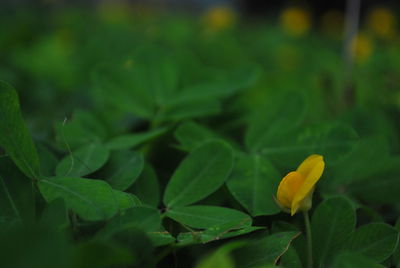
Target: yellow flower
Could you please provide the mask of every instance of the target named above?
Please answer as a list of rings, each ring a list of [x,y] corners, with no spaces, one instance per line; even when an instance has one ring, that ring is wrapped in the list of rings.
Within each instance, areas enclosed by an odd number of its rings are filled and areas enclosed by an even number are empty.
[[[360,33],[352,40],[351,45],[351,49],[355,59],[358,62],[363,62],[367,59],[369,58],[373,51],[373,44],[371,39],[366,35],[362,33]]]
[[[116,3],[108,2],[104,1],[98,5],[97,10],[99,17],[105,22],[109,24],[121,24],[128,23],[131,18],[131,14],[132,8],[128,4],[120,3]]]
[[[293,216],[298,211],[306,211],[310,209],[312,204],[312,195],[316,184],[321,177],[324,170],[325,164],[322,156],[314,154],[310,156],[301,163],[297,170],[289,173],[283,178],[279,185],[277,193],[277,201],[284,211],[289,212]]]
[[[309,30],[311,26],[311,22],[310,15],[308,11],[302,8],[295,7],[291,7],[283,11],[281,15],[281,22],[282,26],[287,33],[293,36],[300,36],[306,34]]]
[[[203,19],[205,24],[208,29],[214,31],[218,31],[226,29],[233,25],[235,21],[235,13],[233,9],[228,6],[226,6],[220,5],[222,6],[217,6],[213,7],[206,11],[204,15],[203,14]]]
[[[396,19],[393,13],[393,12],[386,8],[374,8],[369,14],[367,20],[369,28],[380,38],[389,39],[393,37],[394,37],[395,33],[396,23]]]

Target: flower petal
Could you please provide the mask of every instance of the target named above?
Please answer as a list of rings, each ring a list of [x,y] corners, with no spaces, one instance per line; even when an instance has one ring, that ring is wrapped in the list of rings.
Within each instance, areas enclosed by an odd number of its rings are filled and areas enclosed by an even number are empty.
[[[321,177],[324,170],[325,164],[323,160],[322,155],[317,162],[314,160],[318,158],[314,158],[309,161],[311,162],[313,167],[308,173],[307,177],[306,177],[304,182],[298,191],[295,195],[291,207],[291,215],[294,215],[298,210],[303,202],[307,198],[311,198],[315,185]],[[312,165],[307,162],[305,166],[308,169]],[[310,157],[303,162],[304,164]]]
[[[305,177],[307,177],[316,164],[324,160],[322,156],[317,154],[312,154],[314,155],[311,155],[303,161],[297,169],[297,172],[299,172]]]
[[[305,182],[305,178],[301,173],[294,171],[289,173],[283,178],[278,187],[277,196],[277,200],[281,206],[291,209],[292,202],[296,194],[299,190],[304,182]]]

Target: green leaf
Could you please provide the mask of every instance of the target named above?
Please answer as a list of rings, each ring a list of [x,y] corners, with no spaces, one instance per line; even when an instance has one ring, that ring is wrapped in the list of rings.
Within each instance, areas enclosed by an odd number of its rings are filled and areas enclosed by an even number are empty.
[[[100,102],[104,102],[123,111],[145,118],[150,118],[155,114],[156,105],[154,97],[148,88],[147,81],[150,81],[148,75],[144,74],[144,70],[138,66],[133,67],[121,64],[97,68],[99,69],[93,74],[94,92],[95,92],[94,97]],[[112,92],[112,98],[109,97],[110,92]]]
[[[210,141],[197,148],[184,159],[174,173],[167,186],[164,196],[164,202],[168,208],[188,205],[200,200],[217,190],[225,181],[231,171],[233,164],[233,153],[231,147],[223,141]]]
[[[103,166],[107,161],[109,157],[109,150],[101,144],[97,143],[92,143],[88,145],[80,148],[63,158],[59,163],[56,168],[56,176],[66,176],[77,177],[84,176],[90,174],[94,172]]]
[[[297,129],[285,136],[278,136],[276,141],[263,149],[261,153],[269,158],[272,162],[285,167],[293,167],[312,154],[318,154],[323,155],[326,163],[330,163],[332,165],[344,158],[353,148],[357,143],[358,137],[354,129],[347,125],[340,123],[328,123],[323,125],[317,125],[312,127],[301,129]],[[290,154],[290,158],[286,157]]]
[[[141,133],[129,134],[118,136],[113,138],[107,142],[105,146],[109,149],[112,150],[130,149],[135,147],[141,144],[157,137],[165,133],[167,129],[168,128],[158,128],[160,129],[156,129]]]
[[[300,234],[295,232],[283,232],[265,236],[255,241],[250,242],[249,244],[239,249],[234,251],[233,256],[235,257],[237,266],[238,268],[251,267],[276,264],[280,257],[287,251],[292,240],[296,238]]]
[[[400,197],[399,193],[400,189],[400,185],[398,179],[398,175],[400,171],[400,157],[397,156],[389,158],[385,158],[385,162],[383,167],[374,175],[366,178],[362,180],[353,182],[345,188],[347,192],[368,204],[374,205],[379,204],[391,204],[395,203],[400,202]],[[370,163],[376,163],[375,161]],[[379,165],[379,162],[376,164]]]
[[[397,245],[396,249],[393,254],[392,261],[392,262],[396,267],[400,267],[400,243],[397,243]],[[400,218],[397,218],[397,220],[395,226],[394,226],[399,233],[400,231]]]
[[[392,262],[396,267],[400,267],[400,243],[398,243],[395,252],[393,254],[392,258]],[[395,225],[396,230],[400,232],[400,218],[398,218]]]
[[[102,175],[111,186],[115,189],[123,191],[129,188],[136,180],[139,176],[143,169],[144,163],[144,159],[142,154],[137,152],[127,151],[115,151],[111,153],[110,158],[106,165],[100,171]]]
[[[132,228],[136,229],[137,228],[147,232],[154,232],[162,230],[161,223],[161,218],[160,214],[158,210],[154,208],[142,207],[134,207],[136,208],[131,208],[125,211],[121,214],[117,215],[110,220],[108,222],[104,228],[100,230],[96,237],[100,239],[108,239],[116,233],[122,232],[128,230]]]
[[[236,92],[236,91],[241,89],[245,89],[255,83],[259,78],[261,76],[262,70],[260,66],[252,64],[253,65],[247,65],[240,66],[240,67],[230,71],[224,79],[226,82],[230,82],[233,90]]]
[[[208,140],[216,138],[216,135],[209,129],[197,123],[190,121],[180,124],[174,133],[175,137],[185,151],[190,151],[197,147]]]
[[[170,55],[165,52],[158,53],[153,48],[152,52],[147,55],[140,55],[141,64],[141,68],[145,69],[147,76],[146,80],[149,85],[149,89],[153,91],[157,104],[161,105],[165,105],[166,100],[173,96],[180,96],[173,93],[178,89],[179,75],[179,70],[178,65],[175,59]]]
[[[40,144],[37,147],[37,149],[41,166],[41,175],[47,177],[51,177],[55,175],[55,170],[58,163],[58,159],[56,157],[49,149],[44,146]]]
[[[158,179],[154,169],[147,162],[144,166],[143,170],[139,177],[132,186],[129,191],[135,194],[143,203],[154,207],[158,206],[160,199],[160,192]]]
[[[74,112],[71,120],[64,123],[58,122],[55,127],[56,129],[56,139],[60,147],[67,150],[65,143],[69,144],[69,147],[73,149],[81,147],[86,144],[96,142],[102,141],[106,138],[107,134],[105,127],[101,123],[93,114],[82,110],[78,110]]]
[[[228,83],[220,82],[212,82],[210,83],[206,83],[193,85],[188,87],[181,91],[167,102],[164,104],[168,107],[173,107],[179,105],[184,105],[200,101],[204,101],[226,97],[234,93],[235,89],[234,86]]]
[[[21,220],[21,216],[18,208],[16,202],[10,192],[6,183],[5,182],[4,178],[0,175],[0,183],[1,203],[1,212],[0,216],[3,218],[7,218]]]
[[[332,266],[329,267],[336,268],[352,268],[359,267],[378,268],[385,268],[386,266],[376,263],[375,261],[361,255],[355,254],[345,253],[341,253],[336,257]]]
[[[217,81],[205,82],[204,81],[191,84],[179,92],[179,94],[172,95],[164,105],[168,107],[173,107],[173,106],[189,104],[194,102],[211,100],[215,99],[219,99],[230,96],[235,93],[239,90],[244,88],[248,86],[254,82],[258,75],[259,70],[254,66],[249,67],[251,68],[241,68],[229,73]]]
[[[254,67],[246,69],[242,68],[230,74],[223,74],[223,77],[210,82],[204,83],[204,78],[199,82],[192,82],[179,91],[174,94],[170,94],[170,97],[161,106],[160,113],[161,121],[170,120],[178,120],[199,117],[214,114],[220,111],[220,102],[222,99],[232,95],[238,91],[238,90],[248,86],[256,79],[258,69]]]
[[[153,246],[157,247],[162,246],[168,245],[174,243],[176,239],[170,233],[166,231],[157,231],[155,232],[148,232],[147,235],[149,237],[152,242]]]
[[[215,100],[207,100],[203,101],[195,101],[188,103],[176,105],[167,109],[163,110],[160,116],[161,119],[158,121],[168,121],[173,120],[173,121],[186,119],[203,117],[208,115],[217,114],[221,109],[221,105],[219,101]]]
[[[365,225],[358,228],[346,244],[345,250],[350,252],[355,253],[361,254],[377,262],[381,262],[388,258],[395,250],[398,242],[399,237],[399,233],[396,229],[389,225],[384,223],[373,223]]]
[[[116,190],[113,190],[114,195],[120,211],[121,211],[134,207],[142,206],[142,203],[140,199],[133,194],[120,191]]]
[[[48,203],[58,198],[64,199],[67,207],[72,210],[85,220],[92,220],[90,221],[102,220],[110,218],[118,211],[119,205],[115,196],[115,192],[113,190],[106,182],[99,180],[88,179],[69,177],[59,177],[61,178],[45,179],[41,180],[38,184],[40,191]]]
[[[300,125],[304,118],[306,105],[305,104],[305,96],[297,91],[288,91],[280,94],[271,99],[263,108],[255,112],[254,116],[252,116],[247,130],[245,134],[245,143],[248,149],[253,152],[268,148],[272,145],[277,137],[287,133],[296,128]]]
[[[251,232],[263,229],[263,227],[252,226],[248,226],[247,222],[242,221],[233,221],[217,225],[207,229],[201,233],[200,239],[202,243],[206,243],[219,240],[224,239],[230,238],[247,234]]]
[[[234,221],[237,222],[243,222],[242,226],[250,226],[252,221],[249,216],[237,210],[222,207],[212,206],[202,206],[192,206],[176,208],[173,208],[167,211],[166,216],[192,228],[208,228],[212,227],[216,225]]]
[[[300,258],[299,255],[296,250],[293,246],[290,246],[286,252],[282,255],[280,263],[283,267],[298,268],[302,268],[303,266]]]
[[[235,264],[233,259],[230,255],[230,252],[235,249],[238,248],[242,247],[246,243],[240,241],[236,242],[237,241],[229,243],[228,243],[220,247],[215,251],[207,257],[203,257],[200,261],[195,267],[196,268],[235,268]]]
[[[344,158],[333,166],[332,171],[332,177],[330,180],[330,184],[334,184],[338,187],[343,187],[343,185],[347,185],[356,182],[364,183],[363,180],[367,179],[374,175],[379,174],[384,169],[389,158],[389,148],[388,141],[381,137],[371,137],[362,139],[356,144],[351,152]],[[374,165],[370,165],[370,163],[374,163]]]
[[[217,251],[210,256],[206,258],[201,260],[201,261],[197,266],[196,264],[196,268],[235,268],[235,266],[234,262],[232,258],[228,253],[219,251]]]
[[[180,233],[177,238],[179,246],[185,246],[197,244],[203,244],[215,241],[220,241],[220,240],[239,236],[247,234],[264,228],[261,227],[250,226],[238,229],[244,223],[238,222],[230,222],[226,223],[212,227],[203,231],[195,232]]]
[[[10,156],[13,161],[20,170],[28,177],[32,179],[38,179],[40,174],[40,164],[37,152],[28,129],[22,117],[19,104],[18,95],[13,87],[1,81],[0,82],[0,146],[3,147],[7,155]]]
[[[346,198],[340,197],[334,197],[326,200],[318,206],[313,214],[311,225],[313,241],[313,249],[315,262],[318,267],[322,267],[329,266],[335,254],[341,250],[350,236],[354,231],[356,218],[354,209],[351,204]]]
[[[270,215],[278,213],[280,209],[277,205],[274,199],[281,177],[277,170],[273,167],[269,161],[258,155],[241,155],[237,161],[230,177],[227,182],[228,189],[235,198],[238,201],[249,211],[252,216]]]
[[[21,222],[31,224],[29,223],[35,222],[36,216],[35,198],[36,199],[35,193],[32,189],[32,181],[26,179],[26,176],[15,165],[10,158],[6,157],[0,158],[0,218],[1,218],[8,222],[13,221]]]

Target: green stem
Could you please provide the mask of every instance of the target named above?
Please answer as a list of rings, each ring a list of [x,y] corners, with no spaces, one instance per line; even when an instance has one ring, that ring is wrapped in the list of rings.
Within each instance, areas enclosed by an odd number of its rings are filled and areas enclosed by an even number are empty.
[[[37,178],[33,180],[31,180],[32,197],[33,201],[32,199],[33,205],[33,220],[36,219],[36,208],[37,210],[36,205],[37,207],[36,198],[36,184]]]
[[[73,232],[76,232],[78,229],[78,220],[77,215],[73,212],[71,212],[70,217],[71,224]]]
[[[5,183],[3,178],[0,175],[0,181],[6,195],[6,196],[8,199],[15,215],[20,221],[21,219],[21,217],[16,205]]]
[[[304,211],[303,213],[304,217],[306,234],[307,246],[307,268],[313,268],[313,264],[312,245],[312,236],[310,222],[308,211]]]

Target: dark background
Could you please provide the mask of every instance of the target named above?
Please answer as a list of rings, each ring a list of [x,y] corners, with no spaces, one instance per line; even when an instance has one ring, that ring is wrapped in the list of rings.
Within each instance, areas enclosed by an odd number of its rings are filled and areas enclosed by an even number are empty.
[[[100,3],[125,3],[142,4],[154,7],[158,7],[176,10],[196,12],[201,11],[206,8],[213,5],[225,4],[234,6],[241,14],[248,16],[263,16],[289,5],[298,5],[309,8],[313,13],[316,16],[332,9],[341,10],[345,10],[347,1],[332,1],[310,0],[294,1],[272,0],[127,0],[123,1],[113,0],[104,1],[92,0],[0,0],[0,7],[3,11],[9,8],[22,8],[26,7],[35,8],[46,8],[51,7],[60,8],[75,5],[88,7],[95,6]],[[391,8],[399,8],[399,1],[389,0],[384,1],[361,0],[361,5],[362,13],[373,7],[380,6],[385,6]]]

